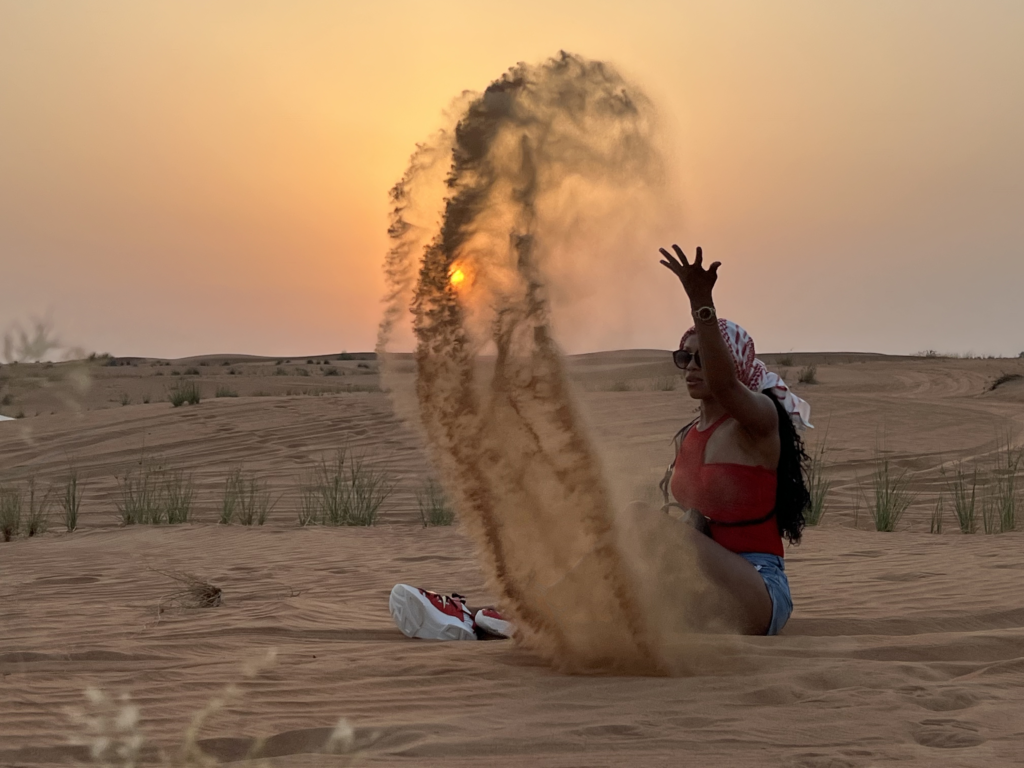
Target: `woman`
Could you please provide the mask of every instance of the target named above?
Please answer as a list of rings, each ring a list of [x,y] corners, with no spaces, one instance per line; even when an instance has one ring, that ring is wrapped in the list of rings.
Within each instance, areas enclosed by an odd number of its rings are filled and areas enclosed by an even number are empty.
[[[663,264],[678,277],[690,301],[694,324],[684,335],[673,359],[684,370],[688,394],[700,402],[700,417],[683,431],[668,485],[681,508],[695,511],[689,516],[700,523],[690,534],[701,570],[719,590],[732,598],[732,612],[743,633],[775,635],[783,628],[793,608],[784,566],[782,536],[797,544],[804,524],[803,513],[809,500],[800,465],[807,458],[793,422],[809,427],[809,405],[791,393],[780,378],[755,359],[753,342],[743,328],[717,317],[713,297],[719,261],[704,269],[701,247],[692,265],[678,246],[673,244],[674,255],[662,248]]]
[[[701,571],[717,589],[719,612],[728,614],[728,623],[749,634],[777,635],[788,619],[793,607],[784,568],[782,536],[797,544],[804,524],[802,512],[810,501],[800,466],[807,458],[793,422],[808,427],[809,405],[789,391],[784,382],[755,358],[753,342],[743,328],[717,317],[712,296],[719,262],[704,270],[701,247],[692,266],[678,246],[673,244],[674,256],[664,249],[661,263],[678,276],[689,298],[695,323],[684,335],[673,359],[684,372],[689,395],[700,401],[700,417],[681,432],[676,458],[662,486],[677,498],[677,506],[686,510],[694,527],[686,527]],[[428,639],[469,640],[512,636],[515,627],[493,608],[473,611],[460,595],[446,596],[400,583],[393,588],[388,605],[395,622],[406,636]],[[722,626],[706,607],[707,616],[695,617],[697,626]],[[633,505],[633,514],[651,513],[642,505]]]

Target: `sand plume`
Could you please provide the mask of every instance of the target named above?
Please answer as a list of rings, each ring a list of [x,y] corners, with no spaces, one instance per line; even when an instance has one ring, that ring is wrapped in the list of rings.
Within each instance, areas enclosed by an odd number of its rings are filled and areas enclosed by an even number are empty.
[[[407,174],[393,190],[392,248],[384,265],[390,291],[379,342],[383,353],[409,293],[416,341],[416,403],[429,446],[464,522],[477,541],[495,590],[521,627],[523,642],[555,663],[569,667],[613,666],[655,670],[661,667],[654,637],[639,606],[635,576],[623,561],[616,538],[612,494],[568,386],[563,358],[555,339],[552,305],[578,290],[573,277],[590,256],[594,272],[608,259],[607,245],[657,212],[663,181],[651,102],[609,65],[564,53],[538,66],[517,65],[468,102],[453,131],[444,131],[414,154]],[[407,212],[422,210],[430,190],[418,182],[436,172],[444,152],[450,158],[442,217],[428,242],[425,228],[411,226]],[[418,280],[410,292],[409,277],[418,261]],[[402,382],[392,374],[388,383],[400,390]]]

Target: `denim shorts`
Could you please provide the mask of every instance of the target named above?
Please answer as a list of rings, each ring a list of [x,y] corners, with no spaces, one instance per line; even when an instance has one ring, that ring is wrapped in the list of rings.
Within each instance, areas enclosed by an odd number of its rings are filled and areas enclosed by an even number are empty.
[[[764,553],[738,553],[757,569],[765,584],[772,602],[772,617],[766,635],[777,635],[786,624],[792,612],[793,606],[789,584],[785,572],[784,559],[775,555]]]

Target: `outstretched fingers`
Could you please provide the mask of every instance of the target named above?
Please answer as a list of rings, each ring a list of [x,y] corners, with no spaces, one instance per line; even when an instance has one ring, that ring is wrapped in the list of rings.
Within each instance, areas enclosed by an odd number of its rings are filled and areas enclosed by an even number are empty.
[[[674,243],[672,247],[681,263],[687,266],[691,266],[687,258],[681,248],[677,244]],[[699,251],[698,253],[698,259],[699,257]]]

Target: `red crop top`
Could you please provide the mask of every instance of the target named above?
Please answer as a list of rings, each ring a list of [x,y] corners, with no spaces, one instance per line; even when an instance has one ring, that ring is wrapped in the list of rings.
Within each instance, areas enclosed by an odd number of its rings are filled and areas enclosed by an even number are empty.
[[[708,519],[713,540],[735,553],[756,552],[784,556],[782,541],[773,512],[776,500],[777,472],[764,467],[726,463],[703,463],[706,444],[719,426],[731,417],[727,414],[705,431],[699,431],[695,425],[689,429],[681,443],[670,483],[671,492],[682,507],[699,510]],[[741,525],[734,524],[762,520],[764,521]]]

